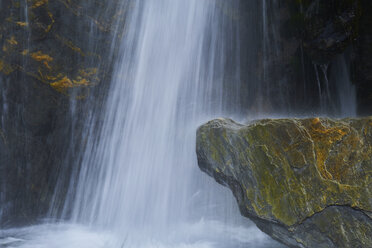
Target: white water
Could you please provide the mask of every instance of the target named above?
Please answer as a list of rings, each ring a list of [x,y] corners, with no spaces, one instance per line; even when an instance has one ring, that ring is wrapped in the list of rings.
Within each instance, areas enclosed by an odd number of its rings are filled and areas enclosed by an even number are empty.
[[[226,54],[224,40],[218,39],[219,32],[223,32],[221,20],[215,15],[213,1],[183,0],[136,1],[128,22],[127,33],[121,49],[121,55],[110,91],[102,126],[92,126],[88,137],[88,144],[78,182],[77,193],[66,206],[73,204],[72,220],[105,226],[126,232],[131,232],[135,229],[159,232],[178,221],[188,220],[191,212],[199,172],[196,165],[195,152],[195,131],[197,126],[222,111],[222,80],[225,66],[224,62]]]
[[[87,146],[82,163],[82,168],[76,180],[72,182],[62,217],[71,217],[71,224],[49,224],[21,229],[3,231],[2,245],[6,247],[38,248],[51,247],[94,248],[107,247],[111,248],[132,247],[178,247],[182,248],[195,247],[270,247],[276,244],[249,222],[240,217],[232,195],[228,190],[216,184],[212,179],[202,174],[197,167],[195,149],[195,131],[200,124],[212,118],[228,114],[223,110],[238,109],[228,102],[239,102],[238,94],[230,99],[224,99],[223,91],[224,79],[228,73],[230,88],[239,88],[238,69],[226,71],[228,61],[239,55],[238,33],[233,18],[223,17],[212,0],[146,0],[134,2],[127,21],[126,34],[123,40],[108,99],[101,124],[96,124],[94,115],[86,134]]]
[[[259,231],[254,226],[248,227],[227,225],[214,221],[200,221],[189,225],[182,225],[178,228],[174,230],[169,230],[168,237],[161,239],[148,238],[145,233],[138,233],[135,235],[130,235],[124,234],[120,235],[116,235],[107,230],[96,228],[90,228],[81,225],[61,224],[50,224],[18,229],[7,230],[0,232],[1,235],[7,238],[0,239],[0,247],[5,248],[105,248],[117,247],[150,248],[229,248],[250,247],[259,248],[282,247],[269,240],[267,236]]]
[[[357,106],[356,87],[352,84],[351,80],[350,71],[350,65],[348,65],[345,58],[345,54],[343,55],[339,55],[335,58],[334,63],[334,67],[331,73],[331,80],[337,83],[337,96],[338,100],[337,105],[339,106],[339,110],[338,115],[341,117],[357,117]]]

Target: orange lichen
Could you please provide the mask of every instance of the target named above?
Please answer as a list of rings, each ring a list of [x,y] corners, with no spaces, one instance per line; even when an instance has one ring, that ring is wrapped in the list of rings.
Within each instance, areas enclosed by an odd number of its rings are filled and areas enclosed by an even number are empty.
[[[11,38],[7,40],[8,43],[12,45],[17,45],[18,43],[15,39],[14,35],[13,37],[12,35]]]
[[[63,76],[63,75],[59,73],[57,76],[45,75],[44,78],[49,81],[55,81],[59,78],[62,78]]]
[[[48,63],[47,61],[43,61],[44,66],[48,69],[51,70],[52,69]]]
[[[352,184],[353,180],[351,179],[352,175],[355,175],[354,169],[356,164],[358,163],[360,158],[367,160],[368,158],[364,156],[360,153],[364,146],[361,141],[361,137],[355,133],[345,136],[340,144],[337,145],[337,152],[330,155],[327,161],[327,167],[328,171],[332,174],[333,179],[341,183],[346,183]]]
[[[74,45],[72,41],[68,40],[68,39],[58,35],[59,34],[55,34],[55,37],[59,40],[66,46],[73,50],[74,51],[78,53],[82,56],[86,56],[85,55],[81,49],[81,48],[78,47]]]
[[[21,55],[25,56],[28,55],[29,51],[27,48],[25,51],[24,49],[21,53]]]
[[[8,39],[6,39],[6,44],[5,42],[2,48],[3,52],[8,52],[8,51],[13,49],[14,46],[18,45],[18,43],[14,36],[12,36]]]
[[[53,59],[53,58],[46,54],[44,54],[40,51],[36,52],[35,52],[31,54],[31,57],[35,60],[39,62],[42,62],[45,67],[49,69],[51,69],[50,65],[48,63],[54,60]]]
[[[67,89],[70,88],[82,86],[86,86],[90,85],[90,82],[86,79],[79,76],[75,79],[72,80],[66,76],[61,77],[63,76],[60,74],[56,77],[58,78],[62,78],[59,80],[57,80],[51,83],[50,85],[56,90],[62,93],[66,93]],[[45,78],[48,80],[53,79],[51,80],[56,79],[56,78],[52,76],[46,76]]]
[[[46,54],[44,54],[40,51],[36,52],[35,52],[31,54],[31,57],[35,60],[40,62],[44,61],[49,62],[53,61],[53,58]]]
[[[76,80],[73,80],[73,83],[77,85],[83,85],[88,86],[90,82],[84,78],[79,77],[78,76]]]
[[[0,72],[2,72],[7,75],[14,71],[14,70],[10,65],[6,63],[2,60],[0,60]]]
[[[79,74],[84,77],[91,77],[96,75],[98,70],[96,69],[98,68],[88,68],[84,70],[79,70]]]
[[[28,26],[28,23],[26,22],[17,22],[15,23],[19,26],[24,27]]]
[[[34,0],[32,5],[31,8],[37,8],[44,5],[48,3],[48,0]]]
[[[73,87],[73,84],[71,80],[66,76],[63,77],[63,78],[50,84],[54,89],[58,91],[63,93],[66,92],[67,88],[69,88]]]
[[[322,124],[319,118],[314,118],[311,122],[310,128],[309,129],[309,133],[311,137],[315,142],[315,152],[317,160],[317,167],[320,173],[323,178],[331,180],[336,179],[340,179],[340,174],[338,174],[336,170],[332,170],[332,174],[326,169],[325,163],[329,155],[330,147],[336,142],[342,139],[349,131],[346,127],[342,126],[335,127],[329,128]]]
[[[47,27],[45,30],[46,34],[47,33],[52,29],[53,25],[55,22],[54,18],[51,12],[48,11],[48,15],[51,21],[51,22]]]
[[[311,125],[315,125],[319,123],[320,123],[320,119],[317,117],[315,118],[313,118],[311,122],[313,124]]]

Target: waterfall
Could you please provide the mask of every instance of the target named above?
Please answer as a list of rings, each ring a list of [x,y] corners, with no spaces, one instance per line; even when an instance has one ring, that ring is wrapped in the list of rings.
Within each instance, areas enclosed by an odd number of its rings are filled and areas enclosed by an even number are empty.
[[[314,65],[314,68],[319,94],[320,109],[319,114],[324,115],[340,117],[355,117],[357,114],[357,109],[356,90],[351,81],[350,70],[350,66],[346,58],[347,52],[336,56],[329,65]]]
[[[190,208],[189,200],[194,192],[194,186],[197,168],[194,153],[194,131],[199,124],[217,114],[221,114],[223,108],[222,89],[228,44],[220,37],[223,31],[228,38],[233,30],[224,31],[227,20],[219,19],[212,1],[176,1],[172,0],[148,1],[137,1],[127,22],[127,34],[124,38],[104,113],[102,126],[92,125],[88,135],[88,147],[83,158],[82,167],[77,183],[76,196],[66,205],[74,204],[72,214],[73,220],[125,228],[147,228],[153,230],[161,230],[176,219],[183,219]]]
[[[241,217],[231,192],[215,183],[212,179],[200,172],[197,164],[195,150],[195,131],[199,125],[211,119],[221,117],[231,117],[240,121],[249,118],[285,116],[294,116],[299,108],[290,98],[298,99],[284,68],[289,67],[288,56],[281,32],[280,1],[197,0],[113,0],[120,3],[121,13],[125,13],[125,22],[118,21],[110,27],[114,37],[107,57],[112,58],[114,65],[111,82],[101,82],[109,87],[108,91],[96,92],[83,103],[88,106],[81,141],[79,131],[71,131],[65,138],[70,147],[61,171],[53,172],[59,176],[48,218],[42,225],[8,230],[0,230],[0,246],[25,248],[64,247],[80,248],[165,247],[219,248],[240,247],[280,247],[275,241],[271,241],[249,221]],[[304,114],[328,114],[336,116],[354,116],[356,112],[355,88],[351,84],[348,59],[343,55],[338,56],[329,66],[311,65],[311,71],[316,80],[309,79],[319,93],[318,105],[314,107],[308,99],[317,98],[306,84],[305,75],[306,70],[304,53],[301,46],[300,69],[303,82],[301,89],[304,105],[311,105]],[[4,119],[16,108],[23,111],[24,100],[18,106],[9,106],[4,86],[0,97],[2,127],[6,126]],[[69,129],[81,125],[79,117],[81,109],[71,100],[70,106]],[[5,190],[9,185],[0,181],[0,219],[12,205],[6,202]],[[91,30],[87,44],[92,52],[99,50],[93,27],[94,17],[90,25],[78,26]],[[29,22],[29,1],[25,0],[21,15]],[[86,57],[80,63],[100,67],[98,60]],[[23,45],[26,51],[32,42],[31,28],[27,28],[27,41]],[[81,8],[99,8],[96,1],[86,1]],[[105,17],[116,4],[112,4],[98,14]],[[6,86],[11,83],[0,78],[0,84]],[[26,68],[28,64],[26,56],[22,64]],[[240,10],[249,12],[239,17]],[[51,181],[57,176],[48,174]],[[79,161],[70,164],[71,158]],[[85,40],[80,33],[79,40]]]
[[[93,114],[86,124],[87,129],[83,138],[86,144],[80,168],[70,186],[61,216],[54,216],[57,211],[51,210],[52,217],[61,217],[67,220],[73,227],[47,225],[33,228],[31,238],[22,236],[31,246],[35,244],[57,247],[91,247],[149,247],[235,247],[252,244],[258,247],[272,242],[249,222],[241,218],[231,193],[200,172],[197,165],[195,150],[195,131],[198,126],[209,119],[221,116],[231,116],[240,112],[239,28],[233,11],[225,11],[229,9],[238,9],[238,1],[206,0],[146,0],[132,2],[131,9],[124,26],[125,30],[116,63],[110,88],[100,116]],[[100,235],[92,235],[86,228],[97,231]],[[78,242],[74,233],[80,234]],[[224,91],[228,86],[229,92]]]
[[[337,83],[337,89],[336,93],[337,99],[337,104],[339,107],[338,116],[345,117],[353,117],[357,116],[357,107],[356,90],[355,85],[353,85],[351,81],[350,70],[350,66],[347,61],[345,53],[337,56],[334,61],[334,66],[331,72],[331,77],[330,75],[331,80]]]

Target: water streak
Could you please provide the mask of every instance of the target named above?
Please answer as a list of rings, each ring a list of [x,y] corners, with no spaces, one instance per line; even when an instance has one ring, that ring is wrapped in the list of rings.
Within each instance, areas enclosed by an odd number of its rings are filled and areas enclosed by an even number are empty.
[[[184,0],[135,1],[127,21],[126,31],[104,112],[103,121],[98,125],[89,122],[86,136],[87,144],[80,173],[76,181],[72,181],[69,195],[63,212],[64,217],[70,216],[74,222],[85,223],[95,227],[101,227],[124,235],[122,242],[137,236],[145,236],[149,239],[166,240],[171,230],[177,230],[182,225],[204,218],[238,220],[238,212],[232,195],[224,188],[215,186],[213,180],[203,175],[197,168],[195,150],[195,130],[202,122],[221,115],[234,114],[230,109],[240,109],[223,94],[225,79],[229,78],[229,87],[239,89],[239,67],[235,62],[234,69],[229,65],[229,61],[238,61],[239,51],[237,26],[233,18],[223,14],[216,1]],[[239,102],[239,95],[233,96],[228,98]],[[237,5],[237,0],[229,3]]]

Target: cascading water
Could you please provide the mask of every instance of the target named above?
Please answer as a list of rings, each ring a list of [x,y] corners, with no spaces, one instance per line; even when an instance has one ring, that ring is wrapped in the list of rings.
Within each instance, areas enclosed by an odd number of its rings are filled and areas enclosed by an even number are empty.
[[[350,65],[347,64],[346,53],[339,55],[332,61],[331,66],[327,65],[314,65],[314,68],[318,85],[320,106],[320,115],[328,115],[340,117],[354,117],[357,115],[356,102],[356,90],[350,79]],[[332,85],[335,89],[331,90]]]
[[[285,77],[274,77],[282,71],[273,72],[282,59],[284,54],[277,23],[281,17],[274,11],[281,4],[277,1],[173,0],[122,0],[122,9],[128,8],[123,37],[117,57],[116,64],[107,98],[100,112],[92,112],[85,125],[81,168],[73,173],[64,207],[60,210],[61,198],[58,191],[64,191],[62,179],[57,184],[54,206],[50,211],[50,218],[67,220],[67,224],[59,224],[54,221],[38,226],[0,231],[0,247],[42,248],[57,247],[95,248],[148,247],[280,247],[275,242],[270,240],[248,221],[241,217],[231,193],[200,172],[196,164],[195,144],[195,130],[201,123],[219,116],[241,118],[240,114],[248,110],[250,117],[255,118],[263,116],[294,115],[290,100],[292,90]],[[313,66],[318,75],[320,113],[341,116],[355,116],[355,90],[351,84],[347,60],[344,56],[339,56],[327,67]],[[242,2],[250,12],[243,22],[236,12]],[[2,118],[8,113],[8,107],[5,94],[2,98]],[[119,38],[121,26],[114,26],[114,32]],[[79,114],[71,103],[72,118]],[[305,71],[303,52],[301,68]],[[5,198],[0,191],[0,203]],[[336,89],[328,88],[337,83]],[[304,93],[306,97],[306,86],[304,82]],[[96,46],[94,39],[90,45]],[[60,176],[67,177],[69,172]]]
[[[201,0],[146,0],[133,2],[131,12],[126,22],[126,30],[104,112],[103,121],[96,123],[93,115],[86,134],[87,143],[80,171],[76,181],[72,181],[62,216],[71,220],[74,225],[46,225],[18,231],[23,234],[14,239],[6,239],[3,243],[23,247],[190,247],[237,247],[251,245],[258,247],[272,244],[257,228],[244,226],[241,218],[234,218],[238,211],[231,194],[201,174],[196,165],[195,144],[195,130],[202,122],[221,115],[232,115],[238,108],[239,90],[231,90],[237,95],[227,99],[223,93],[225,79],[229,78],[229,89],[239,89],[239,65],[231,66],[230,62],[239,60],[238,30],[231,17],[224,17],[215,4],[225,5],[223,1]],[[86,229],[78,224],[91,227]],[[96,235],[91,229],[101,233]],[[231,0],[229,4],[238,4]]]
[[[357,111],[356,102],[357,102],[355,85],[351,84],[350,73],[350,66],[347,62],[348,60],[344,57],[347,55],[343,54],[344,55],[338,55],[335,59],[334,64],[334,68],[332,68],[331,73],[330,79],[335,82],[337,82],[337,97],[336,95],[337,101],[336,103],[339,107],[338,116],[343,117],[354,117],[357,115]]]
[[[215,18],[211,2],[183,1],[162,1],[137,2],[129,21],[127,33],[121,52],[122,56],[116,70],[105,113],[104,121],[98,140],[93,130],[89,136],[88,147],[84,158],[82,170],[79,177],[76,197],[70,202],[74,204],[72,216],[74,220],[92,223],[98,223],[111,226],[116,225],[120,228],[162,230],[164,226],[168,226],[173,220],[181,217],[190,207],[186,201],[191,196],[189,190],[193,193],[193,175],[195,160],[193,154],[194,130],[202,120],[207,120],[211,113],[219,113],[221,108],[218,103],[222,103],[221,92],[226,45],[217,36],[221,31],[218,26],[226,24]]]

